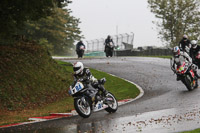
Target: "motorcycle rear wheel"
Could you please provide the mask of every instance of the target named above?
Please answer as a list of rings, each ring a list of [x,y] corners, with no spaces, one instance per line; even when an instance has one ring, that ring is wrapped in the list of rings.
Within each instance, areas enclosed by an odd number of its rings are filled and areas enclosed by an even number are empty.
[[[88,118],[91,114],[91,107],[89,103],[89,100],[85,98],[85,102],[82,101],[81,98],[77,98],[75,99],[74,100],[74,105],[75,109],[80,116],[84,118]]]

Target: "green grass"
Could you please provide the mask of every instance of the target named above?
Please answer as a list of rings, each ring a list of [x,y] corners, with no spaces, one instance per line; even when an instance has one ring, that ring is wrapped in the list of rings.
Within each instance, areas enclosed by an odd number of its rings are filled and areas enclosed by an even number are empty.
[[[106,79],[105,88],[116,96],[117,100],[120,100],[130,98],[135,98],[140,93],[137,87],[134,85],[126,81],[114,76],[112,76],[104,72],[103,72],[90,68],[90,70],[92,74],[95,78],[100,79],[105,77]],[[62,65],[66,67],[66,69],[70,71],[71,72],[73,72],[73,69],[71,64],[66,62],[63,62],[58,60],[57,62]]]
[[[0,46],[0,82],[1,80],[0,89],[0,110],[14,111],[32,108],[45,105],[61,99],[67,95],[61,95],[68,91],[67,90],[66,86],[70,84],[72,80],[69,76],[67,70],[59,66],[48,54],[46,50],[39,45],[30,43],[28,44],[24,43],[20,43],[14,46]]]
[[[196,130],[182,132],[183,133],[200,133],[200,129],[194,129]]]
[[[104,77],[105,77],[107,81],[106,80],[105,86],[106,90],[107,90],[114,94],[118,101],[119,100],[130,98],[135,98],[140,93],[137,87],[134,85],[128,82],[117,77],[112,76],[104,72],[101,72],[94,69],[90,69],[91,71],[91,72],[95,78],[100,79]]]

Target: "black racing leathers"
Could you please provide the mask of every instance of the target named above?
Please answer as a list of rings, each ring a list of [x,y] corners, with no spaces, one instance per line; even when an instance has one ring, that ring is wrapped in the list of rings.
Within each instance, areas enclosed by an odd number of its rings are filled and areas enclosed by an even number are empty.
[[[89,69],[90,68],[84,68],[81,74],[74,74],[74,81],[77,82],[75,81],[80,81],[86,86],[91,83],[92,86],[97,89],[100,89],[103,93],[106,92],[105,87],[104,89],[103,85],[99,84],[98,80],[92,75]]]
[[[82,41],[79,41],[76,45],[76,51],[78,52],[79,51],[81,46],[84,46],[85,49],[85,46]]]
[[[182,51],[187,51],[185,49],[187,45],[188,49],[190,46],[190,40],[186,39],[188,40],[182,39],[179,43],[180,46],[178,47],[180,47]]]
[[[107,38],[105,41],[105,51],[108,46],[109,48],[108,44],[109,46],[109,43],[113,43],[114,44],[113,40],[111,38]]]
[[[194,64],[196,61],[196,57],[198,53],[200,50],[200,46],[198,45],[197,44],[196,48],[191,47],[190,52],[190,56],[192,59]]]

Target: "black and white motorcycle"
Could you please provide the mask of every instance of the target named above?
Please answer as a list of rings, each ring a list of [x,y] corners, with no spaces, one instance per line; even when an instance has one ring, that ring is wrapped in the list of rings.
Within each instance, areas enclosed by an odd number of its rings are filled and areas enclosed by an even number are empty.
[[[88,85],[84,85],[82,82],[78,81],[73,85],[69,87],[69,94],[74,97],[74,105],[75,109],[80,116],[84,118],[88,118],[91,115],[92,111],[95,112],[100,110],[105,109],[107,112],[112,113],[116,112],[118,108],[118,103],[116,99],[113,94],[109,92],[104,96],[99,89],[97,89],[93,88],[90,84]],[[104,84],[106,81],[105,77],[104,79],[103,77],[100,81],[99,79],[99,84],[104,85]]]
[[[107,44],[106,43],[105,54],[106,52],[106,57],[110,57],[108,56],[112,57],[113,55],[114,49],[115,47],[113,43],[111,42]]]
[[[82,58],[84,54],[85,48],[83,45],[81,46],[80,46],[79,50],[77,52],[78,58]]]

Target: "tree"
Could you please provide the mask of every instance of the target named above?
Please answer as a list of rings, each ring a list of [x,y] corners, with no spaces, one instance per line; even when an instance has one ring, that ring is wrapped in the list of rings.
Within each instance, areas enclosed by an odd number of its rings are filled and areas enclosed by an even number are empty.
[[[65,8],[61,8],[55,7],[54,10],[55,13],[51,16],[49,16],[45,18],[43,18],[38,21],[31,21],[27,22],[26,27],[22,30],[21,30],[19,34],[25,35],[26,38],[30,40],[40,40],[38,41],[42,43],[40,44],[46,44],[45,47],[47,47],[51,54],[57,54],[55,55],[65,54],[65,55],[69,53],[69,49],[73,47],[73,45],[74,41],[78,40],[81,38],[80,34],[81,32],[79,27],[80,20],[70,15],[71,10]]]
[[[24,29],[23,28],[25,22],[30,20],[32,21],[36,21],[47,16],[49,16],[53,14],[53,12],[52,7],[53,9],[56,5],[59,6],[60,6],[62,2],[67,2],[67,0],[8,0],[0,0],[0,30],[0,43],[3,43],[13,37],[13,35],[17,35],[18,30]]]
[[[152,13],[154,13],[156,18],[158,18],[158,21],[154,21],[154,23],[158,26],[159,30],[159,33],[158,33],[161,38],[161,39],[165,41],[167,45],[172,47],[178,44],[183,35],[183,34],[187,34],[190,38],[191,39],[196,39],[200,38],[200,11],[200,1],[198,0],[148,0],[148,3]]]

